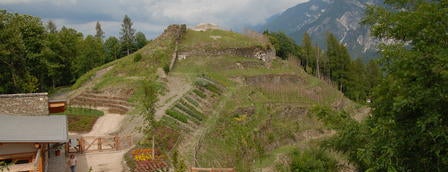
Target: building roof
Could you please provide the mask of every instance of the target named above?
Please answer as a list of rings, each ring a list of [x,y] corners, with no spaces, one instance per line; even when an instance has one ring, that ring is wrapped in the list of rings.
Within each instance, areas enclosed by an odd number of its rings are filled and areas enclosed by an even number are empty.
[[[28,116],[6,115],[0,115],[0,143],[21,142],[67,142],[68,138],[67,133],[67,118],[65,115],[39,116]]]

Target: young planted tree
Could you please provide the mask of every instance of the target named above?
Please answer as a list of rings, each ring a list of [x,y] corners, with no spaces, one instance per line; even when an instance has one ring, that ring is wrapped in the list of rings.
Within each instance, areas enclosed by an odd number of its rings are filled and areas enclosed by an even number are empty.
[[[135,29],[132,28],[133,23],[130,18],[126,15],[125,15],[123,20],[122,27],[120,33],[120,38],[121,46],[125,55],[129,55],[130,54],[134,51],[135,47]]]

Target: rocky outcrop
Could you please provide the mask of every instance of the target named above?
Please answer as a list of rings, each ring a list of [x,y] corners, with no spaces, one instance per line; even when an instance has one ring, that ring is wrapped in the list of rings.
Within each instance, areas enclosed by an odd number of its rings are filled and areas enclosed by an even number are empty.
[[[9,115],[47,115],[49,114],[48,105],[48,94],[46,93],[32,93],[28,94],[8,94],[0,95],[0,114]]]

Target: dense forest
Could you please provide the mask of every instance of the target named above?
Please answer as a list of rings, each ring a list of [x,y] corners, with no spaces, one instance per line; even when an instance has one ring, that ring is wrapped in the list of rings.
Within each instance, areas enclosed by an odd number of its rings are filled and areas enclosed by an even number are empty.
[[[325,51],[318,46],[314,46],[309,35],[305,33],[303,40],[303,45],[299,46],[290,38],[281,32],[273,32],[265,31],[264,34],[268,36],[274,47],[278,56],[283,59],[293,58],[299,60],[299,65],[308,73],[330,82],[347,96],[353,100],[360,102],[364,102],[371,97],[373,88],[378,84],[382,77],[379,65],[375,60],[371,60],[366,63],[361,60],[361,58],[352,59],[349,54],[347,48],[341,43],[337,39],[332,33],[327,33],[327,46]]]
[[[1,9],[0,14],[0,82],[0,93],[13,93],[49,91],[56,87],[72,85],[77,78],[91,69],[129,54],[146,45],[147,41],[145,35],[141,32],[135,33],[131,19],[126,15],[124,17],[120,34],[120,39],[112,36],[105,39],[105,34],[99,22],[96,23],[96,34],[84,36],[82,33],[74,29],[63,26],[59,30],[52,20],[44,24],[40,18],[32,16],[13,13]]]

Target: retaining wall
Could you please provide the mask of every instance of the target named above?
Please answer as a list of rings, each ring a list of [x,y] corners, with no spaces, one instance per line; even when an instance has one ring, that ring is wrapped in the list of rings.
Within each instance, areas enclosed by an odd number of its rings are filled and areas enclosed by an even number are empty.
[[[46,93],[32,93],[28,94],[6,94],[0,95],[0,114],[11,115],[47,115],[49,114],[48,105],[48,94]]]

